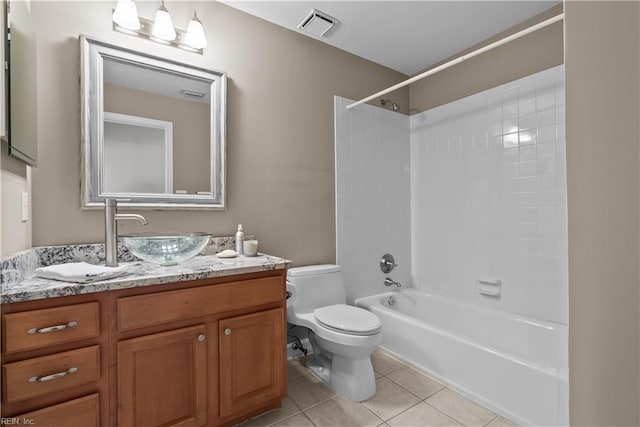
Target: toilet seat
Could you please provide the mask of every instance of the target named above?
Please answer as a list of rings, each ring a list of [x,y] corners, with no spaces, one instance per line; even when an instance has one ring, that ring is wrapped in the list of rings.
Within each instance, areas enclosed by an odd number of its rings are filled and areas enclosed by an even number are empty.
[[[319,308],[314,311],[315,320],[322,326],[334,331],[346,334],[364,336],[377,334],[380,330],[382,326],[380,319],[374,314],[364,309],[344,304],[337,304]]]

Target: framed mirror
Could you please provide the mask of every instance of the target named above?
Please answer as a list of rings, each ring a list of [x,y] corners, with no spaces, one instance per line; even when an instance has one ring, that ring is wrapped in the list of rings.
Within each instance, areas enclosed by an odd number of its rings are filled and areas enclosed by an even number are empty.
[[[81,35],[81,74],[83,171],[82,192],[83,208],[103,207],[105,197],[121,199],[119,206],[160,209],[225,209],[225,165],[226,73],[203,69],[119,47]]]
[[[37,166],[37,108],[37,86],[36,63],[37,55],[35,26],[31,14],[31,7],[29,2],[12,0],[4,2],[5,42],[5,61],[6,73],[5,77],[6,111],[6,135],[9,155],[19,159],[32,166]]]

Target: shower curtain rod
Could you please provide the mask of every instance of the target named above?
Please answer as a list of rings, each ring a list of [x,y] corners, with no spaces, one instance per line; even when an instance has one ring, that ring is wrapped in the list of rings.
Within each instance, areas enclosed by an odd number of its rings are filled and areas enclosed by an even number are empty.
[[[562,13],[553,17],[525,29],[476,50],[461,56],[443,64],[390,87],[351,104],[346,107],[350,109],[393,91],[398,89],[460,63],[485,52],[528,34],[550,25],[563,19],[565,14]]]

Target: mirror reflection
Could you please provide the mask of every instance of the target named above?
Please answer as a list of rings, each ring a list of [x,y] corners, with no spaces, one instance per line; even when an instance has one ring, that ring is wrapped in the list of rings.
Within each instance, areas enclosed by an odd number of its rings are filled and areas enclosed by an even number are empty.
[[[7,69],[6,80],[6,87],[7,107],[6,111],[7,125],[7,134],[9,145],[9,154],[33,166],[37,166],[37,126],[32,125],[37,119],[37,83],[36,64],[37,60],[36,33],[29,3],[22,1],[12,1],[4,4],[6,24],[6,65]]]
[[[87,108],[83,115],[86,139],[84,145],[85,176],[86,184],[83,194],[86,206],[100,205],[105,197],[125,198],[130,206],[224,208],[224,105],[226,76],[222,73],[196,68],[116,47],[83,37],[84,50],[83,79],[84,98]]]
[[[104,60],[104,191],[110,193],[157,193],[204,194],[211,193],[209,131],[210,127],[209,110],[211,96],[210,83],[201,80],[172,74],[121,62],[109,58]],[[178,144],[174,150],[174,140]]]

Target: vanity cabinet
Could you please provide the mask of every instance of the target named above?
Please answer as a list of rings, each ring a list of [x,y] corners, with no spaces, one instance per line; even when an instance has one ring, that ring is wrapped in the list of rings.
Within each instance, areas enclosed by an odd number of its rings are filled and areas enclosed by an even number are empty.
[[[284,314],[283,307],[246,315],[233,317],[221,320],[218,327],[220,367],[220,417],[227,418],[247,412],[256,407],[286,394],[285,367],[282,361],[282,349],[286,347],[285,329],[282,327]]]
[[[159,292],[155,289],[135,289],[114,295],[117,354],[117,417],[119,427],[136,426],[176,425],[195,426],[231,424],[268,408],[278,406],[286,394],[286,351],[285,270],[246,275],[240,280],[236,275],[214,283],[207,281],[196,282],[199,286],[175,286]]]
[[[71,426],[94,427],[100,426],[99,413],[99,397],[97,393],[59,404],[47,407],[43,409],[23,414],[19,417],[22,425],[47,426]]]
[[[104,348],[106,316],[102,303],[104,296],[96,294],[2,305],[2,417],[17,417],[16,422],[36,424],[43,426],[70,425],[97,426],[106,421],[107,417],[101,418],[101,404],[106,410],[106,381],[102,374],[108,365]]]
[[[3,305],[2,326],[3,337],[2,366],[2,417],[20,417],[41,420],[38,425],[165,426],[206,426],[231,425],[280,405],[286,394],[286,354],[285,269],[151,286]],[[79,421],[59,423],[61,419]]]
[[[199,325],[122,341],[118,343],[118,354],[117,365],[118,375],[117,390],[119,426],[159,426],[163,425],[204,426],[207,422],[207,366],[206,329],[204,325]]]

